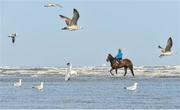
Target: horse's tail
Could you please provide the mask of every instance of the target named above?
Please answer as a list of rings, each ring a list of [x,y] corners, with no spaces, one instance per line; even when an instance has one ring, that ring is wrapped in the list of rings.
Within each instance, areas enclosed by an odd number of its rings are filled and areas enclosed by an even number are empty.
[[[130,60],[130,67],[129,68],[133,76],[134,76],[133,65],[133,64]]]

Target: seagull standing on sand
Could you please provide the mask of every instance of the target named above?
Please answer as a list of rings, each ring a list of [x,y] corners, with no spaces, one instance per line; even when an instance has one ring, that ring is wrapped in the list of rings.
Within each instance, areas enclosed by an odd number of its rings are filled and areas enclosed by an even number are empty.
[[[17,34],[13,32],[14,33],[10,33],[8,37],[11,37],[12,38],[12,42],[14,45],[15,41],[15,38]]]
[[[161,55],[159,57],[165,56],[169,56],[173,54],[173,51],[171,51],[172,45],[173,47],[173,42],[171,37],[170,36],[167,42],[165,50],[164,47],[163,49],[160,45],[157,47],[161,49]]]
[[[123,88],[131,91],[133,91],[137,89],[137,87],[138,83],[136,81],[132,86],[126,87]]]
[[[58,7],[62,8],[62,5],[53,3],[49,3],[49,4],[43,6],[46,7]]]
[[[83,28],[79,26],[78,27],[77,22],[80,16],[78,11],[75,9],[73,9],[73,18],[71,19],[65,16],[61,15],[59,15],[63,20],[64,18],[65,23],[66,21],[67,27],[62,28],[62,30],[70,30],[70,31],[82,29]]]
[[[19,81],[14,83],[14,86],[19,87],[22,85],[22,79],[19,79]]]
[[[42,84],[32,87],[33,88],[34,88],[38,90],[43,90],[43,82],[40,83]]]

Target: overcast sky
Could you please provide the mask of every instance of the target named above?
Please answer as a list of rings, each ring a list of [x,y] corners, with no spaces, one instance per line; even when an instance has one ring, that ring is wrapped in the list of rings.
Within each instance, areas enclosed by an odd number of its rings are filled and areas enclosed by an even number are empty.
[[[144,65],[176,65],[180,64],[180,1],[178,0],[145,0],[147,1],[139,0],[65,0],[0,0],[0,62],[0,66],[64,66],[67,62],[71,62],[74,66],[86,66],[110,64],[106,62],[107,53],[111,53],[114,57],[117,53],[118,48],[121,48],[124,54],[123,58],[128,58],[132,60],[135,66]],[[73,8],[76,8],[80,14],[80,18],[77,24],[85,28],[77,31],[64,31],[60,29],[66,26],[65,22],[59,17],[59,13],[72,18]],[[165,46],[169,36],[171,36],[174,42],[173,49],[175,52],[179,52],[179,54],[168,57],[159,58],[160,50],[156,47],[159,45]],[[50,2],[62,4],[63,8],[50,8],[42,7]],[[11,32],[17,32],[18,34],[15,44],[13,45],[8,35]]]

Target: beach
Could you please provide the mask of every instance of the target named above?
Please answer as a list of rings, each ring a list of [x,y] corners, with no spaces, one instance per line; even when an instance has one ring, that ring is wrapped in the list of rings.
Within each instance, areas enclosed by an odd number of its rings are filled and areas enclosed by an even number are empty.
[[[180,108],[179,104],[180,102],[180,96],[179,92],[180,80],[179,73],[180,75],[179,66],[140,66],[134,68],[135,72],[135,76],[133,78],[129,70],[126,77],[123,77],[123,69],[119,70],[118,75],[111,76],[108,70],[111,68],[108,66],[97,66],[93,67],[74,67],[73,70],[75,70],[79,73],[76,75],[72,75],[70,81],[64,81],[64,73],[67,69],[64,67],[33,67],[29,68],[15,67],[1,67],[0,71],[0,109],[65,109],[105,109],[121,109],[125,108],[130,109],[176,109]],[[137,81],[138,85],[137,90],[133,91],[128,91],[123,88],[132,84]],[[44,82],[44,87],[43,91],[39,91],[31,87],[38,84],[42,81]],[[22,87],[14,87],[13,83],[17,81],[18,79],[22,79]]]

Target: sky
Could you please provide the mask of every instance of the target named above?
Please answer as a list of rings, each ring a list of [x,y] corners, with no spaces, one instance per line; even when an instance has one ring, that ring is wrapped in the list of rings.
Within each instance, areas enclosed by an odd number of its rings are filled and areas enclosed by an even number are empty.
[[[109,64],[106,60],[107,54],[110,53],[114,56],[116,55],[119,48],[121,48],[123,53],[123,58],[129,58],[135,66],[148,65],[152,66],[155,65],[180,65],[180,0],[0,0],[0,66],[64,66],[67,62],[71,62],[75,66],[89,66]],[[66,26],[65,22],[58,16],[61,14],[72,18],[73,8],[76,8],[80,14],[78,25],[82,26],[83,30],[71,31],[65,31],[60,29]],[[156,47],[159,45],[165,47],[167,40],[172,35],[173,43],[173,51],[177,52],[177,54],[169,57],[159,58],[160,50]],[[42,7],[49,3],[56,3],[61,4],[64,8],[52,8]],[[16,42],[13,46],[11,39],[7,36],[12,32],[17,32]]]

